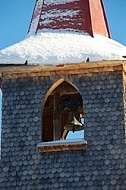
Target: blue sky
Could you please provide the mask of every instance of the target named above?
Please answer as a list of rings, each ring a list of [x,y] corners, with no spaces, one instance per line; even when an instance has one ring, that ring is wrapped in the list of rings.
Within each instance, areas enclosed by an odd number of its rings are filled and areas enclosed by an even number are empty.
[[[26,36],[31,18],[35,3],[35,0],[0,0],[0,49],[2,49],[15,43],[21,41],[19,40],[23,40]]]
[[[34,8],[35,0],[0,0],[0,49],[2,49],[15,43],[21,41],[19,40],[23,40],[26,36],[31,18],[32,14]],[[109,26],[112,38],[117,41],[125,45],[126,45],[126,23],[125,19],[126,17],[126,0],[103,0],[105,7],[105,8],[107,15]]]
[[[25,38],[28,30],[31,18],[35,3],[35,0],[0,0],[0,49],[2,49],[22,40]],[[125,45],[126,47],[126,20],[125,22],[126,16],[126,0],[103,0],[107,16],[109,26],[111,35],[113,39]],[[1,108],[1,94],[0,96],[0,110]],[[1,120],[1,115],[0,117],[0,122]]]

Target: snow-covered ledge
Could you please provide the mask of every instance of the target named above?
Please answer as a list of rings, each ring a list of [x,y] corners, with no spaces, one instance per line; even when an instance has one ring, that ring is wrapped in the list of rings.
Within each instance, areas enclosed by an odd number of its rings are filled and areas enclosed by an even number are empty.
[[[64,151],[79,150],[83,150],[87,149],[87,141],[86,141],[83,139],[70,139],[68,140],[59,140],[47,142],[43,142],[38,144],[37,147],[40,152],[53,152]]]

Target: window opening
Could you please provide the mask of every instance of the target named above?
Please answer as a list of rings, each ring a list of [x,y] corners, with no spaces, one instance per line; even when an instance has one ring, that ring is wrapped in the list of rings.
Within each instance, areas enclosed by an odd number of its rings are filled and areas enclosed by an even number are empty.
[[[46,100],[43,107],[42,118],[42,141],[45,142],[58,140],[62,140],[76,138],[84,138],[84,117],[83,104],[82,97],[78,90],[70,83],[64,80],[59,84],[58,82],[58,85],[54,84],[55,88],[53,88],[53,90],[49,92],[47,92],[48,96],[47,95]]]
[[[77,109],[77,106],[75,110],[71,110],[69,109],[68,121],[67,122],[65,126],[64,125],[64,130],[61,138],[62,140],[67,139],[80,138],[84,138],[84,113],[82,107],[78,107]]]

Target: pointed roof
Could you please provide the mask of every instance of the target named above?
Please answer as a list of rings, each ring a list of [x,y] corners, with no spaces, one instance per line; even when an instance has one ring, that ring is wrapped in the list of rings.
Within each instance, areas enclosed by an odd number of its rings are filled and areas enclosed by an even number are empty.
[[[82,31],[94,36],[94,34],[100,34],[102,35],[110,38],[110,34],[107,21],[105,12],[102,0],[51,0],[36,0],[36,2],[33,13],[28,33],[30,34],[34,34],[38,33],[38,31],[45,29],[56,29],[61,30],[59,29],[64,29],[68,31],[70,30],[75,31]]]
[[[120,60],[125,59],[126,51],[126,47],[119,43],[111,39],[102,0],[36,0],[36,2],[27,37],[23,40],[18,43],[11,46],[0,51],[0,64],[24,64],[27,62],[28,65],[36,65],[34,64],[45,65],[50,64],[57,65],[61,64],[85,62],[89,59],[89,62],[95,61],[106,60]]]

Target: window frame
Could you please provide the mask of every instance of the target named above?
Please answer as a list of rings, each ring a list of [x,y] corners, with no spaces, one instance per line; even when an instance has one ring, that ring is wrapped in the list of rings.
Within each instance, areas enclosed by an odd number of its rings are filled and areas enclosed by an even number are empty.
[[[58,139],[57,139],[53,136],[53,137],[52,141],[51,139],[46,141],[46,137],[43,142],[43,135],[44,137],[43,131],[43,127],[45,127],[43,123],[43,122],[42,123],[42,142],[37,145],[38,150],[41,152],[50,152],[68,150],[83,150],[87,148],[87,142],[88,141],[84,140],[84,136],[83,138],[70,139],[61,140],[60,138]],[[42,120],[43,121],[44,105],[45,106],[47,100],[51,94],[56,88],[57,87],[64,82],[66,82],[72,86],[80,95],[81,99],[82,97],[79,91],[72,83],[68,81],[63,78],[62,78],[52,85],[52,86],[47,92],[43,100],[42,109]],[[56,102],[58,102],[58,96],[56,96],[55,99]],[[53,131],[53,135],[54,135],[55,132]],[[48,130],[47,128],[47,132],[48,134]],[[54,128],[52,129],[54,130]],[[57,130],[56,128],[55,130]]]

